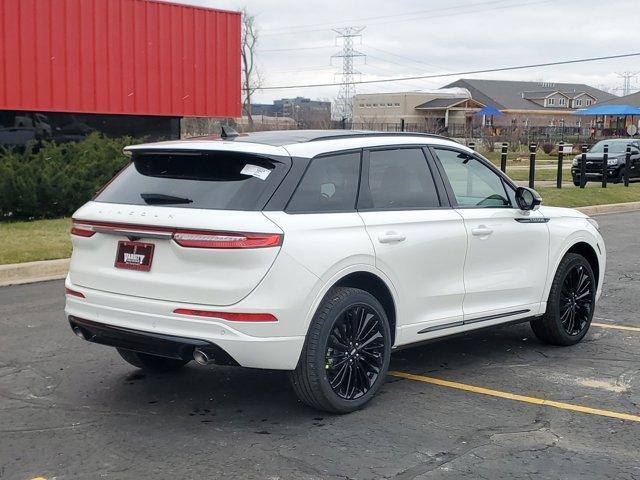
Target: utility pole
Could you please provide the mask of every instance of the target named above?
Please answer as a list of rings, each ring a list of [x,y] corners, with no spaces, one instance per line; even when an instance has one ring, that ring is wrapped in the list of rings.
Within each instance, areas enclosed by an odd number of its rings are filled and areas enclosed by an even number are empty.
[[[354,38],[362,37],[361,33],[366,27],[362,26],[358,27],[354,26],[332,29],[336,34],[336,45],[341,40],[343,50],[331,56],[331,58],[342,58],[342,72],[338,74],[341,78],[341,85],[339,94],[336,101],[336,112],[344,127],[353,120],[353,98],[355,94],[354,75],[360,75],[360,72],[354,70],[354,59],[358,57],[364,57],[366,55],[354,49]]]
[[[617,73],[617,76],[623,78],[622,96],[628,96],[631,92],[631,82],[640,72],[635,72],[625,71],[627,72]]]

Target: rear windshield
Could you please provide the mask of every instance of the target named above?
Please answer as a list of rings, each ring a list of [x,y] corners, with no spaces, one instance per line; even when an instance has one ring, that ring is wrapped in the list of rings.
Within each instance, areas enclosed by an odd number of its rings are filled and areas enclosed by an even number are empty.
[[[282,180],[289,167],[289,159],[281,157],[274,158],[235,152],[144,152],[134,153],[132,164],[127,167],[94,198],[97,202],[178,207],[187,208],[254,211],[262,209]]]

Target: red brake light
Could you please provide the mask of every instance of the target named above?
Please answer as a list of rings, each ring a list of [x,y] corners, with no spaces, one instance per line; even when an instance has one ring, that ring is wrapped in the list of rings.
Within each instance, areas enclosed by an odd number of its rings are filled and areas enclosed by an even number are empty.
[[[231,233],[221,232],[187,231],[180,230],[173,234],[173,238],[176,243],[183,247],[202,248],[234,249],[235,248],[258,248],[278,246],[282,244],[282,234]]]
[[[65,287],[65,293],[66,295],[75,296],[79,298],[86,298],[84,294],[80,292]]]
[[[221,312],[197,310],[180,308],[173,311],[176,314],[214,318],[218,318],[229,321],[240,322],[278,322],[277,318],[271,314],[263,313],[241,313]]]
[[[78,221],[72,220],[71,234],[83,237],[89,237],[94,236],[95,232],[90,224],[84,224]]]

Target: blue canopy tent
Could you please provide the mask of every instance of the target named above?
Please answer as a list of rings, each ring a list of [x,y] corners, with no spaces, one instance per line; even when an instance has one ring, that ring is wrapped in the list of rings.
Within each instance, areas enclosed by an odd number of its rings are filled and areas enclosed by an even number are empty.
[[[632,115],[630,116],[640,115],[640,108],[634,107],[630,105],[608,105],[605,104],[601,105],[597,105],[583,109],[577,110],[573,115],[586,116],[612,115],[625,116]]]
[[[602,115],[602,125],[604,125],[607,116],[618,117],[624,117],[624,127],[626,130],[627,124],[627,117],[630,116],[633,124],[634,116],[640,116],[640,108],[624,104],[619,105],[615,104],[604,104],[593,106],[573,112],[574,115],[583,116],[596,116],[596,125],[598,122],[598,117]],[[621,131],[620,135],[625,135]]]
[[[478,115],[487,116],[499,116],[503,115],[503,113],[495,107],[490,105],[486,105],[486,106],[482,108],[482,109],[475,113],[475,115],[480,116]]]
[[[476,116],[482,116],[482,122],[483,126],[487,125],[485,118],[490,116],[491,120],[490,125],[493,126],[493,116],[500,116],[504,114],[495,107],[491,105],[487,105],[474,114]]]

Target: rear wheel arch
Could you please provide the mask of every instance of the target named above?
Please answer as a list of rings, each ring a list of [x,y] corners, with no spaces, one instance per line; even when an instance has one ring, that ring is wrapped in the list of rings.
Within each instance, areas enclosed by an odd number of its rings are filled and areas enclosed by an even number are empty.
[[[396,301],[390,288],[386,282],[379,276],[374,273],[367,271],[355,271],[344,276],[337,281],[329,288],[327,294],[332,288],[339,287],[349,287],[361,289],[369,293],[377,299],[384,309],[388,319],[392,338],[392,346],[395,342],[396,334],[396,320],[397,316]]]

